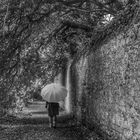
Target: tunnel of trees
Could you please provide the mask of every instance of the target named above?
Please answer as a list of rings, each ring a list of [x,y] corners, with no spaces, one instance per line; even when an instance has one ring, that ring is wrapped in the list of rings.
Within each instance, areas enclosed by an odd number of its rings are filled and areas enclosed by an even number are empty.
[[[0,0],[0,105],[1,115],[6,112],[9,108],[15,108],[23,103],[25,103],[32,97],[32,93],[36,92],[44,85],[48,83],[53,81],[55,75],[57,75],[63,68],[67,61],[68,57],[72,57],[76,61],[82,56],[87,54],[92,51],[95,51],[97,48],[96,40],[101,40],[111,32],[113,32],[113,28],[102,35],[102,31],[107,27],[111,25],[115,28],[115,25],[112,25],[112,21],[116,20],[122,13],[126,12],[126,14],[131,16],[123,17],[121,22],[120,20],[120,25],[122,24],[124,26],[128,24],[129,20],[131,20],[135,13],[135,6],[139,4],[139,1],[135,0],[66,0]]]

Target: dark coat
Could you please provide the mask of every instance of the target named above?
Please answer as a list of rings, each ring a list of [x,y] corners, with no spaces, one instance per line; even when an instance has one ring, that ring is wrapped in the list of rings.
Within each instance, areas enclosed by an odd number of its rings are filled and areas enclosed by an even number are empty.
[[[46,102],[46,107],[48,110],[48,115],[52,117],[58,115],[59,115],[59,103]]]

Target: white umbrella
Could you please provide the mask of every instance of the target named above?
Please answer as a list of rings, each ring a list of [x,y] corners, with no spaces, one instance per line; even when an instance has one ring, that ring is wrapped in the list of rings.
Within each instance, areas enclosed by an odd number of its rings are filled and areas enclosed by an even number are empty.
[[[41,95],[43,99],[49,102],[59,102],[63,100],[64,100],[67,95],[67,89],[63,86],[59,84],[55,83],[51,83],[53,84],[49,84],[44,87],[41,91]]]

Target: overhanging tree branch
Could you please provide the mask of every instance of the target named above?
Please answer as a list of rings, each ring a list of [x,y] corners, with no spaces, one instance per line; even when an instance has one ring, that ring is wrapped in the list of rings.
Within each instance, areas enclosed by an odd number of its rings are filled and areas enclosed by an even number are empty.
[[[100,2],[96,0],[94,0],[90,2],[96,5],[101,9],[105,9],[106,11],[106,13],[107,11],[109,15],[110,14],[114,16],[118,13],[113,9],[109,7],[107,7],[103,4]]]
[[[63,20],[65,21],[60,21],[65,25],[73,28],[77,28],[82,29],[86,31],[92,31],[93,29],[94,28],[80,23],[73,22],[68,20]]]

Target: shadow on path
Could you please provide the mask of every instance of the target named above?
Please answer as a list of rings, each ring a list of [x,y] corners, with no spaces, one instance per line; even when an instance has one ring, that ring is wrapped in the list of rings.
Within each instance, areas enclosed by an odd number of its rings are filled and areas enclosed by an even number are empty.
[[[66,112],[60,112],[60,116],[58,118],[58,122],[57,127],[56,129],[52,128],[49,128],[48,121],[48,116],[45,107],[45,103],[43,102],[32,102],[34,103],[29,103],[28,107],[23,109],[23,112],[15,117],[12,116],[7,118],[6,117],[0,120],[0,140],[95,140],[100,140],[98,136],[94,133],[92,137],[92,139],[88,135],[92,133],[89,130],[77,125],[73,119],[73,116],[69,114],[66,114]]]

